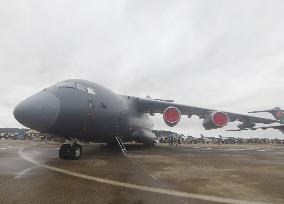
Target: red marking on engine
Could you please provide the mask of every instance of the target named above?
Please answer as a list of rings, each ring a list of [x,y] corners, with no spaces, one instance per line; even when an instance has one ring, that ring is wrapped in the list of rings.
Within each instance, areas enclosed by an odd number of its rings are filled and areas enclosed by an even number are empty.
[[[215,113],[214,113],[212,117],[212,121],[216,126],[221,127],[222,127],[226,126],[229,121],[229,119],[227,115],[225,113],[221,112],[217,112]]]
[[[281,119],[283,116],[283,112],[281,111],[277,111],[275,114],[275,118],[277,119]]]
[[[180,112],[177,108],[173,107],[167,107],[169,108],[165,109],[163,116],[165,121],[169,122],[170,123],[175,123],[179,122],[180,118],[181,117]]]

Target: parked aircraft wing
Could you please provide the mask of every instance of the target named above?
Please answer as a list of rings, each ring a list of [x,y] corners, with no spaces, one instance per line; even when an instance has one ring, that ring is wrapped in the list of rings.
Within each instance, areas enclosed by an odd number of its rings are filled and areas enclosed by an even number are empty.
[[[280,130],[284,135],[284,125],[277,125],[273,126],[260,127],[248,128],[242,129],[228,130],[225,131],[236,131],[249,130],[253,130],[260,129],[264,130],[272,128],[272,129],[276,129]]]
[[[228,131],[234,132],[238,131],[249,130],[251,130],[246,128],[244,129],[235,129],[225,130]]]
[[[284,125],[280,125],[276,126],[272,126],[262,127],[258,127],[264,130],[267,129],[271,128],[275,129],[284,130]]]
[[[272,114],[275,119],[281,121],[283,124],[284,122],[284,110],[283,110],[278,107],[268,110],[252,111],[248,113],[261,113],[266,112]]]
[[[165,115],[168,108],[175,108],[177,112],[181,115],[186,115],[190,118],[193,114],[204,120],[203,126],[204,124],[205,129],[209,129],[222,127],[226,125],[226,116],[227,118],[227,122],[231,122],[238,121],[242,122],[246,124],[262,123],[266,124],[279,123],[279,121],[275,120],[257,117],[246,115],[217,110],[197,107],[184,105],[173,103],[162,101],[155,100],[148,98],[137,98],[138,108],[140,112],[155,114],[153,113],[160,113]],[[213,121],[210,122],[209,120],[214,120],[214,117],[225,124],[219,126]],[[216,127],[214,127],[210,124],[213,122]],[[174,112],[175,110],[170,110]]]

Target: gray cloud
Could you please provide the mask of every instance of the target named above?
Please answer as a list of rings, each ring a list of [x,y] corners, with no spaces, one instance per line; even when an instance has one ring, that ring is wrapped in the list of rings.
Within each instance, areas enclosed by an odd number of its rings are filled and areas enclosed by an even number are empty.
[[[153,97],[174,99],[179,103],[243,113],[255,109],[278,107],[284,99],[283,91],[284,61],[284,3],[280,1],[127,1],[41,1],[33,0],[19,1],[13,0],[0,3],[0,65],[1,75],[0,126],[20,126],[12,117],[13,107],[21,100],[39,90],[65,78],[82,78],[94,81],[110,88],[119,93],[140,96],[149,95]],[[198,119],[183,119],[174,130],[198,135],[203,129]],[[240,136],[246,134],[250,136],[262,135],[284,137],[276,130],[260,131],[233,134]],[[154,116],[156,128],[166,128],[161,116]],[[214,136],[219,134],[231,135],[221,130],[204,133]]]

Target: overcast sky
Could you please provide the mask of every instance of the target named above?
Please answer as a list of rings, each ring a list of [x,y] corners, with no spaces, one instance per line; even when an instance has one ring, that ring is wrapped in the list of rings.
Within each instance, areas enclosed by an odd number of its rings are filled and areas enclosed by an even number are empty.
[[[38,91],[59,81],[70,78],[81,78],[94,81],[111,89],[118,93],[144,97],[148,95],[154,98],[174,99],[177,103],[241,113],[257,109],[268,109],[278,106],[284,109],[284,79],[284,2],[280,0],[230,1],[197,0],[193,1],[163,0],[159,1],[145,0],[114,1],[38,0],[0,0],[0,114],[0,127],[22,127],[14,118],[12,112],[17,103]],[[221,134],[225,136],[284,137],[278,130],[262,130],[231,133],[220,130],[204,131],[201,121],[196,118],[190,119],[184,117],[178,125],[173,128],[167,127],[164,123],[161,115],[156,115],[154,119],[156,129],[167,129],[196,136],[200,133],[210,136],[217,136]],[[271,118],[270,114],[262,114],[258,116]],[[234,128],[236,123],[229,126]]]

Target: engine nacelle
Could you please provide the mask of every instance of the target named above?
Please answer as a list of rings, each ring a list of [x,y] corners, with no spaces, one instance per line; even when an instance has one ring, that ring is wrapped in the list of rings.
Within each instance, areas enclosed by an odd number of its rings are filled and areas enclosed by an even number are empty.
[[[165,109],[163,114],[163,118],[166,124],[171,127],[175,126],[180,120],[181,116],[181,115],[180,111],[176,108],[171,106]]]
[[[275,118],[275,119],[280,120],[284,120],[284,113],[280,110],[278,110],[273,113],[273,114]]]
[[[246,122],[239,124],[236,126],[240,129],[243,129],[250,128],[248,129],[253,128],[257,125],[255,123],[251,122]]]
[[[227,125],[229,121],[229,117],[224,112],[216,111],[209,115],[208,116],[208,117],[203,120],[203,127],[207,130],[221,128]]]

